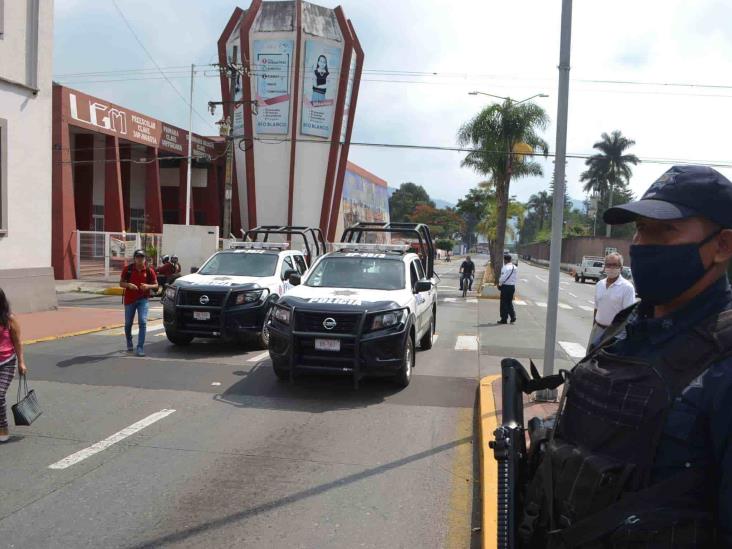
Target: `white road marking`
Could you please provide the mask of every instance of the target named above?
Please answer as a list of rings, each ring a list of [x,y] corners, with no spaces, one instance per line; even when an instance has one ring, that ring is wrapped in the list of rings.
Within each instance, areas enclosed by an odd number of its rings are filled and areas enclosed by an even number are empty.
[[[540,307],[546,308],[547,307],[547,303],[543,302],[536,302],[536,305]]]
[[[447,302],[450,303],[456,302],[456,298],[445,298],[444,297],[443,302]]]
[[[221,382],[213,382],[212,381],[211,386],[221,386]]]
[[[98,332],[94,335],[111,336],[119,336],[125,334],[123,327],[115,329]],[[163,321],[158,321],[160,322],[148,323],[146,333],[151,333],[159,331],[164,329]],[[131,333],[133,336],[139,334],[139,326],[136,325],[132,327]]]
[[[467,301],[465,302],[475,304],[479,303],[477,298],[469,298],[465,300]]]
[[[152,424],[162,419],[175,412],[173,409],[163,409],[127,427],[105,439],[73,454],[49,466],[50,469],[65,469],[82,461],[106,449]]]
[[[588,300],[586,301],[592,305],[596,304],[595,303],[594,300]]]
[[[542,282],[547,283],[547,280],[537,275],[535,275],[536,278]]]
[[[559,308],[564,309],[570,310],[574,308],[569,305],[564,303],[558,303]]]
[[[572,297],[577,298],[578,296],[570,292],[567,293]]]
[[[587,306],[583,305],[578,306],[583,310],[590,312],[594,312],[594,308],[592,307]]]
[[[528,282],[528,279],[523,278],[519,280],[523,281],[521,282]]]
[[[516,299],[515,301],[514,299],[514,304],[522,306],[526,306],[527,304],[527,302],[525,301]]]
[[[433,341],[432,339],[433,346],[436,343],[439,337],[439,334],[435,333],[433,336]]]
[[[457,291],[461,291],[461,290],[451,285],[438,285],[438,288],[448,289]]]
[[[586,354],[586,350],[584,346],[578,343],[573,342],[559,341],[559,344],[562,348],[570,357],[575,359],[580,358],[584,358]]]
[[[269,358],[269,353],[270,352],[266,351],[253,357],[249,359],[248,358],[248,362],[259,362],[267,358]]]
[[[454,350],[459,351],[478,351],[478,340],[477,336],[459,335],[457,338],[455,345]]]

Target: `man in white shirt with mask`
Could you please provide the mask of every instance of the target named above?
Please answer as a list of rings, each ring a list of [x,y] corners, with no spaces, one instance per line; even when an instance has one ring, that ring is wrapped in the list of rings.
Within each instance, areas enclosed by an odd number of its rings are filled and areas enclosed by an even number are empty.
[[[604,269],[607,277],[597,282],[595,289],[595,308],[593,316],[593,325],[588,344],[588,351],[599,342],[607,328],[619,312],[634,304],[636,300],[634,285],[620,275],[623,265],[623,256],[617,253],[611,253],[605,259]]]

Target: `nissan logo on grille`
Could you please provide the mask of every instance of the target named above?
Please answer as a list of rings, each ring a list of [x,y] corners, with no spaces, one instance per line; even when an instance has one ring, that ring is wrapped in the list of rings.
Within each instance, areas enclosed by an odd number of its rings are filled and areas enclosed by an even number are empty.
[[[208,296],[204,294],[199,299],[199,303],[202,305],[207,305],[209,302],[209,298]]]
[[[336,327],[337,323],[335,319],[331,317],[327,317],[329,318],[325,318],[322,324],[324,328],[328,330],[332,330]]]

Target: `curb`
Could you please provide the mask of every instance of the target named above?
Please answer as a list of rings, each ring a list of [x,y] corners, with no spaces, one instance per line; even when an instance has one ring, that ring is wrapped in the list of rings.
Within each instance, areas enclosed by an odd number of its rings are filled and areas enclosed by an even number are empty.
[[[495,380],[500,379],[501,375],[492,375],[481,378],[479,388],[479,409],[480,423],[479,427],[480,459],[480,466],[479,470],[481,491],[481,515],[482,549],[494,549],[497,545],[497,467],[491,450],[488,445],[493,433],[498,426],[497,411],[492,385]]]
[[[122,296],[124,293],[124,289],[120,287],[109,287],[104,289],[101,293],[105,294],[103,295]]]
[[[110,325],[74,332],[57,335],[22,341],[22,345],[28,345],[56,340],[66,338],[83,335],[94,333],[102,331],[124,327],[124,323]]]

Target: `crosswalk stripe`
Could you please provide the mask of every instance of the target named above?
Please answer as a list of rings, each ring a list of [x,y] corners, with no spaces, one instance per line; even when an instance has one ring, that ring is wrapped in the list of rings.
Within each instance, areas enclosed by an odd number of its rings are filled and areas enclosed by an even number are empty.
[[[589,306],[581,305],[580,306],[581,309],[589,312],[593,312],[594,310],[594,308]]]
[[[454,349],[457,351],[478,351],[478,340],[477,336],[459,335],[456,340]]]
[[[568,292],[569,295],[574,298],[577,298],[578,296],[570,292]]]
[[[515,301],[514,299],[514,304],[521,306],[526,306],[527,304],[527,302],[525,301],[516,299]]]
[[[125,334],[124,328],[118,328],[116,329],[108,330],[95,333],[94,335],[109,336],[120,336]],[[152,323],[148,323],[146,331],[147,335],[148,334],[159,331],[164,330],[164,326],[162,321]],[[138,335],[139,331],[139,326],[135,325],[132,329],[131,333],[133,336]]]
[[[443,302],[450,303],[456,302],[458,300],[455,298],[445,298],[444,297]]]
[[[475,304],[479,303],[477,298],[469,298],[465,300],[467,301],[465,302]]]
[[[564,309],[570,310],[574,308],[569,305],[564,303],[558,303],[559,308]]]
[[[435,333],[433,336],[432,344],[434,345],[437,341],[439,337],[439,334]]]
[[[536,305],[540,307],[545,308],[547,307],[547,303],[543,302],[536,302]]]
[[[269,353],[270,352],[266,351],[264,352],[259,354],[249,359],[248,358],[248,362],[259,362],[267,358],[269,358]]]
[[[559,341],[559,344],[562,348],[570,357],[575,359],[579,358],[583,358],[586,354],[586,350],[584,346],[578,343],[573,342]]]

